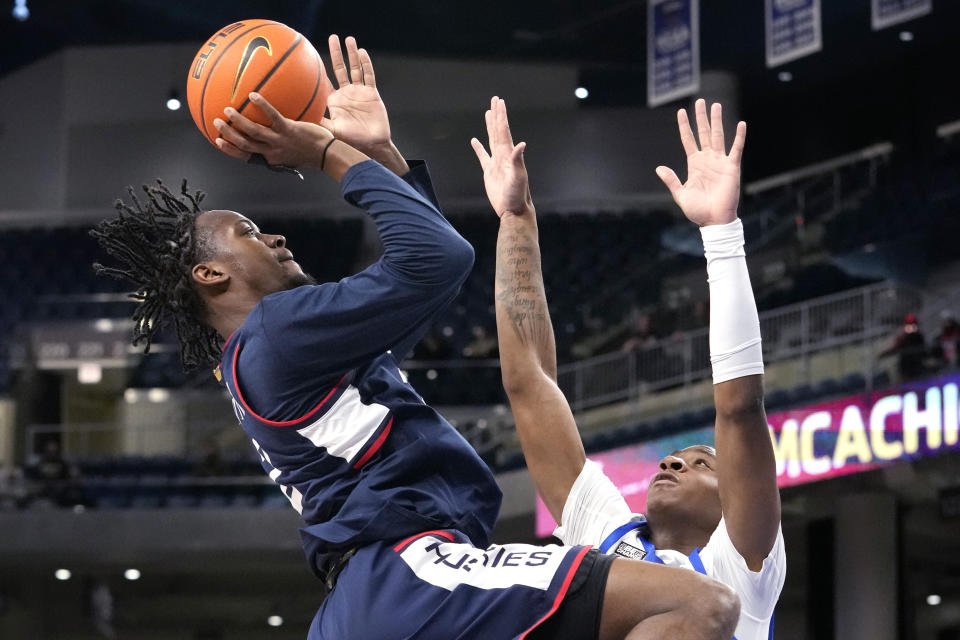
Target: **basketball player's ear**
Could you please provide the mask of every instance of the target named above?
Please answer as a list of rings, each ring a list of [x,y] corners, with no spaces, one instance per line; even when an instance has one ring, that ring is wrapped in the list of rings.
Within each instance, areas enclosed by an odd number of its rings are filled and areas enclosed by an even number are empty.
[[[191,272],[193,282],[200,287],[211,292],[225,288],[229,282],[230,276],[218,267],[220,266],[215,263],[209,262],[203,262],[194,266]]]

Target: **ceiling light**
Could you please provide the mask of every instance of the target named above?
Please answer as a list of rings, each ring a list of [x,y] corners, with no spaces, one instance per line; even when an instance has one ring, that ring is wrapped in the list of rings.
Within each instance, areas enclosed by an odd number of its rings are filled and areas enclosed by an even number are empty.
[[[134,581],[138,580],[141,576],[141,572],[135,568],[131,568],[124,571],[124,576],[127,580]]]
[[[914,40],[914,36],[913,32],[904,30],[899,33],[899,39],[903,42],[910,42]]]
[[[159,403],[166,402],[170,396],[169,390],[162,388],[152,388],[147,393],[147,400],[153,403]]]
[[[62,568],[56,570],[54,575],[57,580],[64,581],[68,580],[72,577],[72,573],[67,569]]]
[[[279,615],[274,614],[269,616],[267,620],[267,624],[272,627],[280,627],[283,623],[283,618]]]
[[[585,99],[589,96],[589,92],[586,88],[581,86],[576,88],[574,92],[575,97],[581,100]]]
[[[778,73],[778,79],[782,82],[788,82],[792,81],[793,77],[792,73],[789,71],[782,71]]]
[[[936,606],[941,604],[942,600],[941,596],[937,594],[929,594],[926,599],[927,604],[931,606]]]
[[[102,381],[102,368],[100,364],[93,362],[83,362],[78,365],[77,374],[78,381],[82,384],[96,384]]]
[[[172,90],[166,102],[166,106],[168,110],[175,111],[181,109],[181,102],[179,98],[178,92],[176,90]]]
[[[26,0],[15,0],[12,12],[13,17],[19,21],[24,21],[28,19],[30,15]]]

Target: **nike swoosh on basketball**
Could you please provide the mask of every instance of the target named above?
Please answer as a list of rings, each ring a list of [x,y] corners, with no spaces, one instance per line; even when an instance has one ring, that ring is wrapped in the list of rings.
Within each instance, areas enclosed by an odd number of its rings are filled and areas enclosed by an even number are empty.
[[[245,70],[257,49],[262,48],[266,49],[267,53],[272,56],[272,51],[270,43],[265,37],[257,36],[250,40],[245,49],[236,73],[231,96],[231,102],[236,94],[239,83]]]

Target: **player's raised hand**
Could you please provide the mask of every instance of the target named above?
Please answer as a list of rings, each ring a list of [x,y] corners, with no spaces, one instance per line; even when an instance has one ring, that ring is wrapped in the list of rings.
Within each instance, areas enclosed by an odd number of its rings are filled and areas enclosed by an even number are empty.
[[[292,120],[283,116],[264,98],[256,93],[250,93],[250,101],[268,117],[269,124],[265,126],[254,122],[228,106],[224,111],[224,118],[215,119],[214,124],[220,134],[215,143],[220,150],[232,157],[247,161],[255,154],[262,156],[269,165],[282,165],[287,167],[320,166],[324,146],[332,137],[331,132],[318,124]]]
[[[489,200],[495,212],[501,217],[507,212],[520,215],[534,210],[523,155],[526,143],[522,142],[515,145],[511,134],[504,100],[494,96],[491,100],[490,109],[485,112],[485,117],[490,151],[488,155],[483,145],[477,138],[470,139],[483,171],[485,188]]]
[[[694,103],[699,140],[699,147],[696,141],[685,109],[680,109],[677,115],[681,141],[687,156],[687,180],[682,184],[674,171],[665,166],[657,166],[656,173],[669,189],[673,198],[688,219],[701,226],[729,223],[736,219],[740,190],[740,164],[746,133],[746,123],[742,121],[738,123],[735,137],[729,153],[726,153],[721,115],[721,104],[713,103],[709,120],[705,100],[699,99]]]
[[[389,120],[385,106],[376,87],[376,80],[370,54],[364,49],[358,49],[356,40],[352,36],[346,37],[347,60],[345,64],[339,37],[335,34],[328,38],[332,67],[338,88],[328,96],[327,105],[330,116],[321,122],[339,139],[372,156],[379,150],[390,145],[391,139]]]

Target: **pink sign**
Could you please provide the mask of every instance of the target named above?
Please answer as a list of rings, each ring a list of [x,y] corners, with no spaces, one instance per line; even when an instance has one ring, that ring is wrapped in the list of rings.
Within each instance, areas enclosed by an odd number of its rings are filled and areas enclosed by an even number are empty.
[[[958,397],[959,374],[912,383],[892,389],[867,393],[767,415],[777,463],[778,486],[786,487],[869,470],[898,460],[926,457],[948,449],[958,449],[958,424],[960,420]],[[634,512],[644,512],[647,485],[658,469],[659,460],[674,451],[696,444],[713,444],[713,428],[706,428],[591,455],[618,488]],[[551,535],[556,524],[538,497],[536,516],[536,530],[538,537]]]

